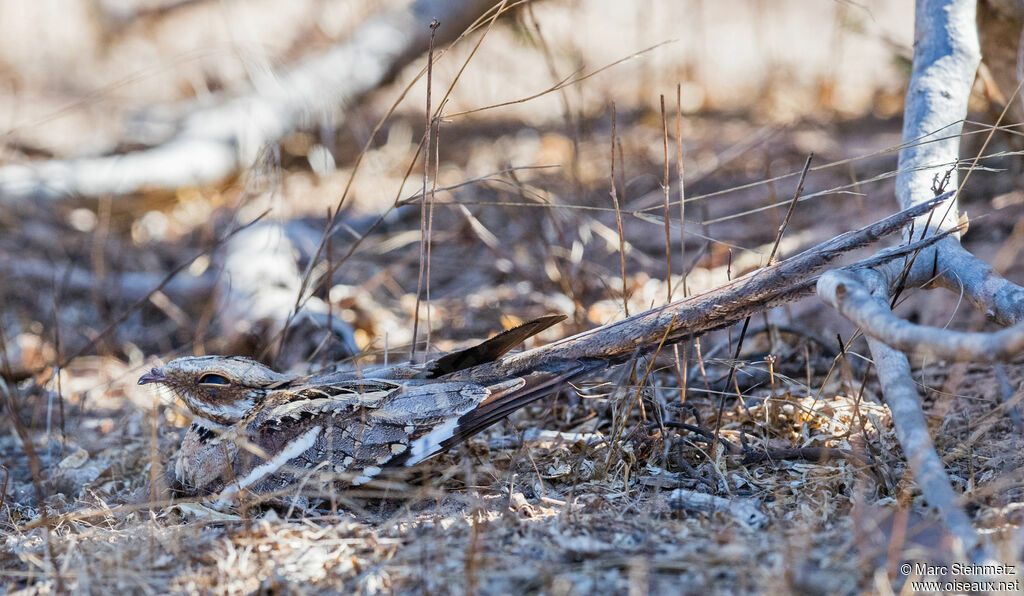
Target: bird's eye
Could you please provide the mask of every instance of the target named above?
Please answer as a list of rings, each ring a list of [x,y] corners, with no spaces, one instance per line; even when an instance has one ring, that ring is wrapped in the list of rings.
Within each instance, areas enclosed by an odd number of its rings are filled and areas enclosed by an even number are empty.
[[[225,386],[229,385],[230,383],[227,378],[221,375],[213,373],[206,373],[201,376],[199,380],[199,384],[204,385],[208,385],[216,387]]]

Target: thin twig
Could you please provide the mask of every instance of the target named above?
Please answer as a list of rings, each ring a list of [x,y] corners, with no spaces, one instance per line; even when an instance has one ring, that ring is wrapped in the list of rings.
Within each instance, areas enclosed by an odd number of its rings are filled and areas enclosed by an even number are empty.
[[[686,237],[685,203],[684,168],[681,124],[682,120],[681,95],[681,84],[677,84],[676,129],[677,155],[677,170],[679,193],[680,221],[680,260],[682,268],[682,287],[684,298],[688,295],[685,245]]]
[[[668,132],[665,105],[665,98],[663,94],[660,97],[660,104],[663,132],[664,168],[663,189],[664,195],[665,243],[667,298],[666,302],[670,302],[672,298],[672,268],[670,224],[670,211],[669,163],[668,148]]]
[[[471,114],[486,110],[494,109],[511,105],[527,102],[545,95],[588,79],[616,66],[644,55],[667,44],[674,43],[676,40],[667,40],[644,49],[608,64],[589,73],[583,74],[578,72],[566,77],[555,85],[535,94],[515,100],[494,104],[460,112],[449,114],[447,118],[454,118]]]
[[[612,113],[612,118],[610,152],[611,153],[610,160],[610,194],[613,202],[616,218],[616,222],[619,239],[620,270],[622,287],[622,296],[624,312],[627,317],[629,316],[628,295],[624,239],[622,221],[618,197],[616,189],[615,170],[616,128],[616,106],[614,100],[611,105]]]
[[[423,289],[425,272],[427,268],[426,258],[428,239],[428,201],[421,201],[420,228],[421,235],[419,253],[419,271],[418,276],[410,357],[410,362],[414,362],[417,348],[419,320],[419,313]],[[427,187],[429,172],[432,124],[431,97],[434,35],[439,23],[435,20],[430,23],[431,34],[428,47],[426,85],[425,136],[423,159],[422,196],[427,197]]]
[[[769,256],[768,265],[774,264],[774,260],[781,243],[782,237],[789,223],[797,203],[802,195],[805,179],[814,155],[812,151],[808,156],[803,167],[794,196],[782,223],[779,227],[773,248]]]
[[[715,438],[715,433],[707,430],[698,425],[692,425],[687,423],[671,421],[665,421],[662,425],[666,428],[670,428],[690,431],[700,435],[701,437],[710,442],[713,442]],[[735,454],[739,454],[743,452],[742,448],[729,440],[719,437],[718,441],[731,453]],[[656,426],[648,425],[649,427],[656,428]]]

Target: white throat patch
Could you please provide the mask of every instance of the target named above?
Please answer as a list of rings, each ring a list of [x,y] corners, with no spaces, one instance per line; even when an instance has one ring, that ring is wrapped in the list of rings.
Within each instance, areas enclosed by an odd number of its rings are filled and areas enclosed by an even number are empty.
[[[212,404],[205,402],[199,402],[190,395],[185,395],[184,399],[194,406],[196,412],[207,412],[211,415],[225,419],[236,421],[243,419],[251,410],[255,403],[253,398],[248,397],[243,400],[239,400],[230,404]]]

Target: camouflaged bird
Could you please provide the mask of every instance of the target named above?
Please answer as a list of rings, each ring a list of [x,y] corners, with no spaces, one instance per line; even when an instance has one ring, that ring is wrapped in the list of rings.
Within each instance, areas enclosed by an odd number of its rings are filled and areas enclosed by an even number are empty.
[[[293,377],[279,373],[249,358],[212,356],[179,358],[140,377],[139,384],[160,384],[182,400],[194,416],[174,466],[175,479],[186,492],[204,494],[221,492],[221,502],[242,490],[264,493],[285,488],[303,474],[323,472],[338,480],[356,485],[365,483],[386,468],[414,465],[460,442],[547,393],[563,381],[584,370],[580,363],[552,362],[534,367],[525,374],[504,378],[499,368],[482,366],[495,361],[529,337],[566,318],[560,315],[540,318],[504,332],[477,345],[422,364],[363,368],[357,371],[335,371],[307,377]]]
[[[376,367],[353,371],[335,371],[303,378],[280,374],[252,360],[234,357],[179,358],[140,377],[139,384],[159,383],[182,399],[194,415],[194,423],[186,434],[173,472],[178,482],[194,493],[222,492],[220,501],[242,490],[275,491],[318,470],[355,484],[365,483],[387,467],[412,466],[456,444],[554,390],[559,384],[729,325],[811,292],[815,274],[841,255],[899,229],[949,198],[944,194],[852,232],[844,233],[804,252],[749,273],[721,286],[528,351],[508,355],[509,349],[565,317],[547,316],[504,332],[473,347],[415,366]],[[909,246],[872,259],[891,259],[908,255],[914,248]]]

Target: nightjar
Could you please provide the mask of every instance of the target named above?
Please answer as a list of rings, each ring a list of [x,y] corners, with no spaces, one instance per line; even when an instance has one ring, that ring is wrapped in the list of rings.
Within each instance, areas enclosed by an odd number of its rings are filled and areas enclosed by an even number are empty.
[[[264,493],[285,489],[298,480],[316,475],[355,485],[365,483],[386,468],[414,465],[460,442],[557,388],[561,383],[593,368],[584,362],[553,362],[540,364],[523,373],[508,377],[495,363],[513,347],[566,317],[558,315],[544,317],[513,328],[475,346],[417,365],[378,366],[352,370],[337,370],[300,378],[281,374],[249,358],[213,356],[178,358],[140,377],[139,384],[159,384],[181,399],[193,415],[193,423],[184,436],[173,470],[175,482],[184,491],[200,495],[220,492],[220,503],[242,490]]]

